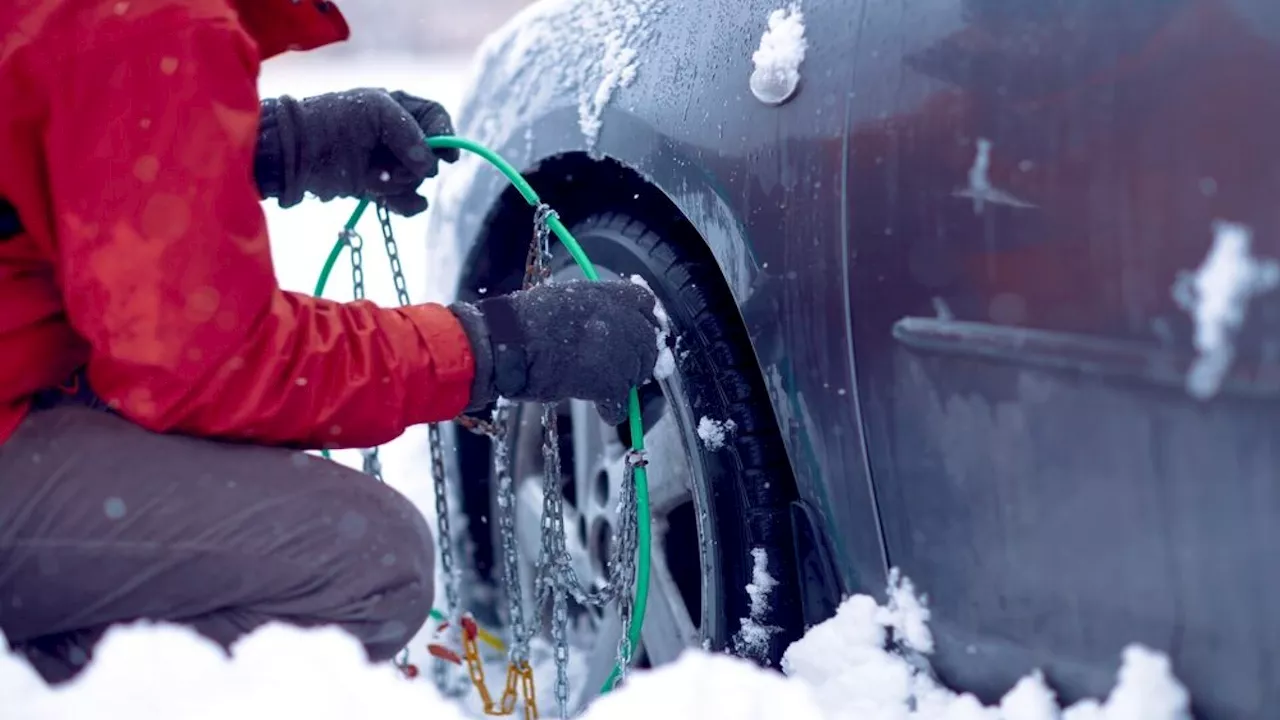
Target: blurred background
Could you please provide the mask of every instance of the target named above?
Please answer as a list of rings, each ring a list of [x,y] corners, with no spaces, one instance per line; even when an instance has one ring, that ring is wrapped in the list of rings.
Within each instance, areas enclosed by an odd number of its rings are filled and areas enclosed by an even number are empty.
[[[464,55],[470,53],[486,35],[523,7],[532,4],[532,0],[468,0],[462,3],[452,0],[336,0],[353,31],[351,41],[341,46],[321,51],[327,59],[367,54],[418,55]]]
[[[349,41],[309,52],[287,53],[264,63],[258,90],[263,97],[285,94],[301,97],[356,87],[377,87],[405,91],[440,102],[456,116],[459,103],[466,91],[471,62],[482,40],[535,0],[350,0],[336,0],[352,31]],[[273,202],[263,203],[271,233],[277,276],[285,289],[311,292],[328,247],[355,204],[342,201],[327,203],[310,200],[285,212]],[[426,215],[396,220],[395,228],[401,239],[400,251],[414,301],[432,300],[432,280],[425,268]],[[373,213],[359,226],[375,245],[368,270],[371,298],[385,304],[396,301]],[[349,269],[340,265],[334,274],[335,282],[323,295],[340,300],[351,299]],[[429,179],[420,190],[430,199],[437,183]]]

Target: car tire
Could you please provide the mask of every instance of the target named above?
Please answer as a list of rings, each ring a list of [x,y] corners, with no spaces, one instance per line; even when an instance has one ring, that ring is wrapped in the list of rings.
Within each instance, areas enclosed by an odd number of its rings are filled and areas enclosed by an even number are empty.
[[[668,558],[692,555],[693,569],[671,567],[678,585],[688,586],[691,571],[704,590],[711,585],[711,607],[699,607],[704,647],[748,658],[763,665],[776,665],[787,646],[803,632],[800,597],[790,521],[790,505],[795,495],[790,467],[737,306],[705,246],[665,239],[663,229],[619,212],[598,213],[572,225],[572,232],[603,277],[642,277],[658,297],[671,320],[675,342],[675,370],[668,382],[651,384],[641,391],[647,426],[656,390],[664,403],[675,382],[681,387],[682,447],[649,446],[650,461],[657,463],[660,453],[684,452],[691,466],[694,501],[688,520],[699,526],[695,537],[673,535],[674,523],[669,527],[661,550]],[[494,552],[498,544],[494,484],[466,482],[463,488],[475,558],[483,567],[480,576],[493,580],[501,577],[501,564]],[[510,440],[514,478],[519,485],[522,433],[542,434],[535,406],[517,407]],[[553,242],[551,267],[555,281],[583,277],[566,250]],[[704,418],[733,423],[722,444],[708,443],[696,435],[696,424]],[[483,470],[476,456],[480,443],[475,437],[459,442],[462,467],[475,473]],[[562,428],[561,458],[573,458],[573,448],[564,446],[568,433]],[[500,593],[484,593],[491,603],[505,607]],[[627,441],[624,425],[614,431]],[[504,612],[491,604],[492,618]],[[492,462],[486,456],[484,462],[491,474]]]

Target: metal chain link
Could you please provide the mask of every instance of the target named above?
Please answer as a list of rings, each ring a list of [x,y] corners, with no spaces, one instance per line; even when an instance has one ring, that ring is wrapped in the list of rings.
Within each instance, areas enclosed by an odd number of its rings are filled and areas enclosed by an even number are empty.
[[[454,564],[453,539],[447,499],[448,489],[439,424],[430,424],[428,430],[428,440],[437,518],[437,543],[440,559],[440,568],[443,575],[449,636],[455,639],[460,637],[461,627],[461,604],[459,594],[459,578]],[[461,696],[466,690],[465,678],[457,674],[450,680],[450,663],[440,658],[435,658],[433,665],[433,677],[438,689],[449,696]]]
[[[387,254],[389,259],[392,273],[393,283],[397,293],[397,297],[401,307],[405,307],[411,304],[406,281],[398,252],[398,246],[392,228],[390,210],[383,204],[379,204],[376,211],[383,235]]]
[[[500,430],[498,435],[493,438],[494,452],[494,476],[498,484],[497,493],[499,535],[503,559],[503,576],[508,602],[508,621],[510,625],[512,643],[509,651],[510,661],[516,664],[529,658],[529,636],[524,623],[523,593],[520,579],[515,524],[517,498],[510,467],[510,450],[507,430],[510,413],[510,404],[501,399],[493,415],[493,422]]]
[[[569,702],[567,625],[569,596],[582,605],[604,606],[612,602],[618,603],[622,632],[615,657],[625,677],[633,652],[627,633],[632,611],[638,535],[634,471],[645,459],[634,452],[627,454],[619,511],[621,518],[611,542],[606,583],[602,587],[586,588],[578,577],[567,549],[556,408],[548,403],[542,410],[544,472],[541,542],[534,577],[535,608],[543,608],[549,599],[552,605],[552,638],[557,675],[555,694],[561,719],[567,719]],[[508,661],[514,666],[527,666],[530,644],[541,623],[526,626],[515,523],[518,498],[511,473],[509,436],[512,405],[502,398],[489,421],[468,417],[459,418],[459,424],[469,431],[489,436],[493,442],[494,476],[497,485],[498,521],[511,639]],[[428,434],[436,507],[439,551],[451,628],[460,628],[460,599],[449,512],[448,491],[440,426],[432,423]],[[534,235],[529,248],[522,287],[526,290],[549,279],[550,231],[548,221],[555,212],[543,204],[536,209]],[[379,203],[377,211],[400,306],[411,304],[388,209]],[[354,299],[365,299],[362,238],[352,229],[343,233],[351,250]],[[365,471],[382,482],[382,468],[377,447],[362,451]],[[434,678],[442,691],[455,696],[461,689],[449,681],[445,662],[437,659]]]
[[[353,296],[355,300],[362,300],[366,298],[363,262],[363,238],[353,229],[343,230],[343,237],[351,252],[352,277],[353,285]],[[363,472],[375,478],[380,482],[384,482],[382,467],[379,455],[379,449],[375,447],[361,450]]]
[[[542,532],[538,565],[539,605],[545,604],[544,595],[549,591],[552,596],[552,623],[551,630],[556,670],[555,694],[561,719],[566,720],[569,701],[568,670],[568,647],[567,634],[568,618],[567,587],[557,580],[558,573],[554,569],[567,554],[564,549],[565,535],[557,411],[555,405],[548,404],[543,406],[541,422],[544,431],[542,449],[544,462],[543,485]]]
[[[351,251],[351,257],[354,299],[359,300],[365,298],[364,274],[363,269],[363,238],[353,229],[343,230],[343,237],[346,241]]]

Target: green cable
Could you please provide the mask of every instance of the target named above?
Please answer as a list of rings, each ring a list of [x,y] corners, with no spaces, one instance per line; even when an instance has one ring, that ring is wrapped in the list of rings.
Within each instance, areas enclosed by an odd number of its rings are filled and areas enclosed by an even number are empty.
[[[651,516],[646,467],[636,466],[634,475],[637,504],[638,540],[636,588],[630,625],[626,630],[631,648],[638,647],[647,603],[650,570]],[[516,189],[528,204],[535,208],[542,204],[540,198],[522,175],[506,160],[488,148],[468,139],[452,136],[435,136],[426,139],[428,146],[434,149],[450,148],[464,150],[478,155],[497,168]],[[549,214],[547,225],[569,252],[588,280],[600,280],[594,266],[583,249],[556,214]],[[320,273],[314,295],[322,296],[332,270],[346,243],[346,234],[354,229],[369,205],[369,199],[361,199],[344,227],[344,233],[335,243]],[[645,449],[638,390],[632,388],[629,398],[629,424],[633,450],[638,453]],[[614,688],[622,674],[622,665],[616,661],[613,670],[600,690],[602,695]],[[438,610],[432,610],[434,616],[443,617]],[[322,454],[329,457],[327,449]]]

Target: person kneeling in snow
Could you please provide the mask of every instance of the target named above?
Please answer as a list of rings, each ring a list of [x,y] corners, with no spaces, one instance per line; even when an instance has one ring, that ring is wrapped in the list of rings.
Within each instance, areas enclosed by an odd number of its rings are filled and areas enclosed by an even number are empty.
[[[294,206],[308,192],[322,198],[373,196],[404,216],[426,210],[416,187],[458,153],[428,150],[422,136],[452,133],[451,119],[437,104],[404,94],[365,89],[310,98],[259,100],[255,89],[260,61],[289,49],[309,49],[347,38],[347,26],[333,5],[315,0],[50,0],[9,4],[0,9],[0,176],[0,229],[0,360],[0,632],[52,683],[75,676],[108,625],[145,619],[186,623],[227,648],[240,636],[273,619],[304,626],[336,624],[356,635],[377,662],[392,658],[426,621],[433,594],[433,546],[425,519],[406,498],[370,477],[301,451],[377,446],[416,424],[445,421],[503,398],[528,401],[593,400],[610,422],[621,422],[627,390],[649,379],[657,358],[655,299],[631,282],[550,285],[477,303],[384,309],[367,302],[338,303],[281,290],[275,280],[261,198]]]

